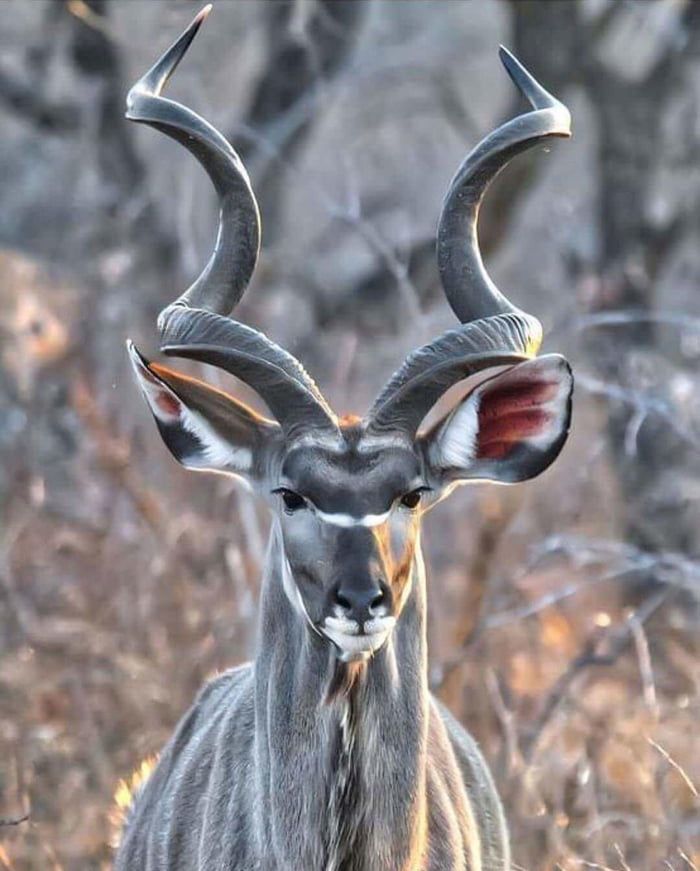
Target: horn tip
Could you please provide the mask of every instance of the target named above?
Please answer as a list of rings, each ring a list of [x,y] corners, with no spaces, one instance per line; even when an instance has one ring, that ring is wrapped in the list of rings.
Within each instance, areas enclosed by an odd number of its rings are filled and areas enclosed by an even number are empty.
[[[146,73],[136,82],[127,95],[127,113],[126,117],[130,120],[141,120],[130,113],[137,97],[141,94],[159,97],[161,93],[191,44],[203,22],[208,17],[213,5],[210,3],[201,9],[186,29]]]
[[[185,53],[202,25],[209,15],[213,7],[213,3],[209,3],[200,10],[180,37],[176,42],[173,47],[176,53],[176,57],[171,73],[174,68]]]
[[[522,64],[518,60],[514,54],[503,44],[499,44],[498,52],[500,61],[509,73],[513,70],[518,71],[522,68]]]
[[[514,56],[506,46],[500,43],[499,44],[499,56],[505,64],[504,58],[514,59]]]
[[[571,137],[571,118],[569,110],[555,97],[546,90],[510,50],[503,45],[499,45],[499,57],[511,79],[521,93],[530,103],[533,109],[548,109],[553,111],[553,124],[548,134],[567,138]]]
[[[136,368],[148,367],[150,361],[143,355],[141,353],[130,338],[127,338],[126,342],[126,346],[132,365]]]
[[[499,59],[518,89],[530,100],[532,91],[539,92],[538,96],[546,93],[542,87],[517,57],[507,48],[502,43],[499,47]]]
[[[515,85],[531,104],[535,108],[544,108],[550,106],[555,100],[512,52],[503,45],[499,45],[499,59]]]
[[[201,26],[201,25],[207,18],[211,12],[213,7],[213,3],[208,3],[203,7],[193,20],[191,26],[192,28]]]

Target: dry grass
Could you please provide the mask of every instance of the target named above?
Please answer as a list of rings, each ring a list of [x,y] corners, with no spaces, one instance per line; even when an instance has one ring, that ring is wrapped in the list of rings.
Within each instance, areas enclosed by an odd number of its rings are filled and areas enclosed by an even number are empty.
[[[565,478],[573,453],[562,458],[562,478],[519,491],[481,488],[461,496],[429,526],[432,672],[435,689],[475,732],[491,762],[508,809],[517,867],[537,871],[551,868],[678,869],[700,866],[700,769],[696,733],[700,713],[698,615],[675,586],[629,588],[624,575],[641,555],[597,550],[591,536],[531,551],[533,530],[552,518],[532,516]],[[0,544],[3,607],[0,666],[0,815],[8,821],[29,814],[29,821],[2,828],[0,862],[12,869],[99,869],[109,867],[114,794],[123,805],[125,780],[163,743],[206,675],[248,656],[254,634],[256,586],[266,523],[248,500],[225,481],[195,479],[161,459],[168,481],[161,491],[150,488],[150,454],[161,449],[151,432],[112,436],[84,384],[71,398],[88,434],[76,467],[84,487],[104,490],[105,503],[92,524],[56,515],[37,481],[28,480],[8,513]]]
[[[514,176],[507,176],[492,213],[490,267],[509,294],[544,318],[551,347],[571,357],[577,379],[574,431],[565,452],[541,480],[518,488],[473,487],[458,493],[428,519],[431,683],[482,744],[507,807],[517,871],[587,869],[688,871],[700,867],[700,632],[698,540],[698,359],[697,132],[697,64],[675,82],[655,162],[639,164],[636,135],[621,136],[616,203],[627,237],[642,187],[649,221],[603,275],[597,271],[610,217],[597,212],[602,183],[596,108],[603,90],[629,97],[644,93],[622,70],[644,49],[669,45],[670,57],[681,57],[686,40],[668,21],[693,3],[581,4],[583,20],[646,19],[623,42],[589,46],[590,58],[612,66],[599,89],[567,88],[576,119],[576,139],[551,154],[513,200]],[[2,105],[3,239],[60,268],[67,281],[43,274],[34,260],[0,251],[0,871],[97,871],[111,866],[113,827],[143,760],[156,754],[209,674],[251,657],[267,520],[250,498],[223,479],[189,475],[168,458],[131,382],[122,348],[127,333],[153,347],[155,314],[203,261],[213,228],[212,194],[194,162],[147,130],[122,141],[98,121],[100,77],[77,70],[70,35],[85,3],[72,3],[55,29],[52,16],[59,3],[14,3],[5,21],[3,71],[35,83],[45,50],[47,100],[81,108],[76,132],[50,135],[10,105]],[[317,114],[299,151],[268,149],[277,123],[263,130],[261,152],[252,151],[251,175],[270,169],[263,200],[267,243],[255,282],[238,313],[304,358],[333,399],[366,401],[407,349],[453,324],[437,286],[433,260],[419,255],[433,233],[441,194],[469,143],[504,115],[511,93],[496,67],[496,43],[516,44],[512,11],[562,10],[556,3],[388,3],[377,7],[358,39],[356,56],[336,81],[319,81]],[[219,3],[213,27],[178,72],[175,94],[206,111],[227,134],[241,134],[259,82],[278,67],[265,31],[269,3]],[[120,62],[109,81],[119,93],[189,17],[191,3],[108,3],[107,32]],[[620,354],[626,330],[638,327],[627,311],[581,312],[616,304],[615,282],[622,274],[649,294],[648,322],[666,323],[653,340]],[[630,482],[610,458],[608,414],[629,411],[623,451],[638,480]],[[597,329],[619,366],[620,384],[604,377],[586,339]],[[568,74],[572,60],[543,17],[542,43]],[[645,274],[644,246],[658,237],[667,240],[653,274]],[[298,3],[291,25],[298,37],[314,3]],[[645,499],[647,527],[632,515]],[[666,451],[665,431],[679,436]]]

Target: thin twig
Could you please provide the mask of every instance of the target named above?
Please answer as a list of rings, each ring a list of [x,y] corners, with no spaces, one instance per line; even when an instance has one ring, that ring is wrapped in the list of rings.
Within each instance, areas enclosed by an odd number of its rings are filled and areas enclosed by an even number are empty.
[[[692,316],[686,313],[660,310],[651,312],[639,310],[627,310],[623,309],[593,313],[575,317],[569,325],[577,331],[598,327],[610,327],[636,325],[643,323],[650,323],[681,327],[679,328],[700,330],[700,318]]]
[[[486,686],[494,709],[501,726],[506,752],[506,767],[505,774],[506,778],[514,770],[520,757],[517,734],[513,713],[508,707],[503,696],[498,677],[494,669],[489,668],[486,673]]]
[[[0,827],[10,827],[17,826],[25,822],[29,821],[30,817],[28,813],[20,817],[12,818],[0,818]]]
[[[635,646],[643,688],[644,701],[648,708],[658,714],[657,697],[650,651],[648,641],[643,626],[633,617],[630,621],[630,626]]]
[[[631,871],[631,870],[618,843],[614,843],[614,848],[619,858],[624,871]]]
[[[648,743],[656,749],[663,757],[679,774],[695,798],[700,798],[698,790],[688,774],[682,767],[670,754],[670,753],[650,737],[647,736]]]
[[[645,417],[652,414],[662,418],[678,436],[691,447],[700,450],[700,441],[694,434],[683,427],[680,422],[676,410],[662,397],[622,386],[609,381],[596,378],[578,368],[576,376],[576,385],[592,395],[619,402],[632,407],[636,416],[635,423],[636,429],[640,429]]]
[[[677,851],[679,855],[687,864],[693,871],[698,871],[696,864],[687,855],[682,849],[678,846]]]
[[[604,631],[597,633],[587,641],[581,654],[572,661],[566,670],[556,682],[546,698],[527,742],[524,755],[527,760],[531,759],[540,737],[556,711],[568,695],[574,680],[585,670],[592,666],[613,666],[627,647],[632,637],[632,620],[644,624],[668,598],[672,591],[667,587],[648,597],[623,625],[615,624]]]

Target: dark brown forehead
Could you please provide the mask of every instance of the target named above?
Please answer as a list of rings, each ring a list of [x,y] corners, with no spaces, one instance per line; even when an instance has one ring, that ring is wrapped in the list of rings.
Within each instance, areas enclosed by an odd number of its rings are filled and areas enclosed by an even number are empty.
[[[312,445],[293,448],[283,462],[282,474],[292,487],[313,502],[320,510],[330,513],[343,513],[358,517],[384,513],[398,496],[415,486],[421,474],[421,463],[414,451],[407,447],[393,446],[370,448],[361,444],[347,444],[338,451]]]

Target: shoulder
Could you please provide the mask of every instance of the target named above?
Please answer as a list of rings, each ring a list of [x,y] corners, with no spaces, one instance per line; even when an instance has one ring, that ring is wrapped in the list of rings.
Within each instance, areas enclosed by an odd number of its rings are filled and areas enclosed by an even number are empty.
[[[126,780],[120,801],[121,809],[114,816],[116,841],[121,842],[116,868],[134,867],[136,863],[134,856],[148,844],[152,825],[161,818],[164,805],[169,799],[170,792],[180,781],[188,769],[193,767],[203,771],[210,764],[211,756],[208,752],[227,722],[240,720],[239,713],[252,708],[252,665],[246,664],[216,675],[203,686],[190,707],[180,720],[173,734],[153,765],[149,764],[147,772],[143,765],[136,776]]]
[[[252,663],[247,663],[227,670],[210,678],[200,690],[194,701],[191,711],[206,717],[219,708],[235,704],[246,691],[252,688]]]
[[[435,729],[435,721],[444,728],[444,732],[448,738],[468,786],[473,784],[475,788],[488,792],[495,791],[492,777],[485,760],[475,739],[460,723],[443,703],[431,696],[431,724]]]
[[[480,832],[483,855],[489,862],[483,867],[496,868],[510,868],[510,857],[507,828],[502,805],[492,775],[476,741],[443,704],[431,696],[430,703],[431,731],[442,731],[448,739],[460,770],[464,785]]]
[[[236,710],[244,701],[247,695],[252,695],[252,666],[248,663],[214,676],[201,688],[190,707],[180,720],[170,740],[161,754],[161,759],[170,756],[177,758],[188,746],[198,742],[201,733],[210,731],[228,711]]]

